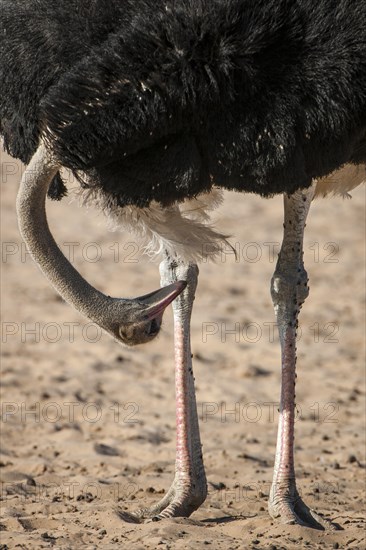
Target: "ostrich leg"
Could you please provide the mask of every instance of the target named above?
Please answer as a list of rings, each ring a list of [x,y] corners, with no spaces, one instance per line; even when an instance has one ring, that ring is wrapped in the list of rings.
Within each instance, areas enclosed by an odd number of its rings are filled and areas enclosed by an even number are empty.
[[[284,204],[285,216],[283,241],[275,271],[271,283],[271,293],[277,320],[281,346],[282,366],[282,380],[279,423],[273,481],[269,499],[269,513],[274,518],[279,518],[285,523],[298,524],[320,529],[331,528],[332,524],[321,517],[307,506],[300,497],[296,485],[294,463],[294,434],[296,359],[296,334],[299,311],[309,293],[307,273],[303,264],[303,238],[306,219],[314,193],[314,187],[307,190],[299,191],[290,196],[284,195]]]
[[[175,371],[176,413],[176,456],[175,477],[172,485],[163,499],[151,508],[138,511],[136,515],[141,518],[151,518],[156,521],[165,518],[182,516],[188,517],[205,501],[207,494],[207,486],[202,454],[196,403],[190,343],[190,321],[197,283],[198,275],[198,268],[196,264],[190,263],[182,263],[168,257],[160,264],[161,285],[179,280],[187,280],[187,286],[173,303],[174,325]]]

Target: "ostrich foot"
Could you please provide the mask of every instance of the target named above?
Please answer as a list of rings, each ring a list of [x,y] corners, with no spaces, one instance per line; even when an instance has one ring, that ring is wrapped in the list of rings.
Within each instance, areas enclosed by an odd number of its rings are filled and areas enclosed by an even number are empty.
[[[139,509],[132,513],[124,512],[119,510],[118,515],[125,521],[137,523],[156,521],[174,517],[189,517],[192,513],[198,509],[205,500],[207,495],[207,488],[205,478],[202,483],[193,484],[189,483],[174,482],[166,495],[156,504],[150,507]]]
[[[330,521],[322,517],[316,512],[308,507],[297,493],[292,497],[282,497],[278,498],[274,497],[269,499],[268,506],[269,512],[272,518],[277,519],[286,524],[295,524],[319,530],[336,530],[336,526]]]
[[[205,500],[207,495],[207,490],[205,482],[202,486],[189,484],[185,485],[179,484],[173,484],[165,497],[158,503],[149,508],[141,509],[135,513],[144,520],[153,521],[158,521],[165,518],[180,517],[189,517],[192,513],[198,509]]]
[[[156,504],[149,508],[141,509],[131,514],[123,512],[118,512],[119,516],[126,521],[134,522],[153,521],[158,521],[165,518],[180,517],[189,517],[205,501],[207,494],[207,486],[202,454],[202,447],[200,439],[190,342],[190,321],[198,275],[198,267],[191,263],[185,264],[169,258],[168,254],[160,267],[162,286],[168,281],[173,283],[179,280],[187,281],[187,286],[173,303],[175,355],[176,420],[176,450],[175,473],[174,481],[166,495]]]

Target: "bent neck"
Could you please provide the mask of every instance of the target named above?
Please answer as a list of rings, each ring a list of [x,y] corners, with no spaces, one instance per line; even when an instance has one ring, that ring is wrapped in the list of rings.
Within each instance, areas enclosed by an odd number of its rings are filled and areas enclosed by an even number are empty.
[[[63,298],[80,312],[103,327],[104,323],[104,317],[108,310],[115,300],[98,291],[85,280],[71,264],[59,249],[50,231],[47,220],[45,202],[48,189],[50,183],[60,167],[49,155],[43,143],[38,149],[27,168],[21,182],[17,198],[17,213],[20,232],[33,258],[44,274]]]

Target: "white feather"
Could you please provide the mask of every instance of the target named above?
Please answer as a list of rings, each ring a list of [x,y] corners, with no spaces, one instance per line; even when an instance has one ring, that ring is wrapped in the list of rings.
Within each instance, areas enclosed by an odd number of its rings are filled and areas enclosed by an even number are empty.
[[[366,165],[359,165],[347,164],[325,177],[315,181],[316,185],[314,198],[330,196],[341,196],[345,198],[350,198],[349,191],[366,182]]]
[[[196,199],[188,200],[165,208],[156,202],[152,202],[148,208],[140,208],[133,206],[120,207],[98,189],[94,188],[80,189],[76,191],[82,206],[91,205],[104,212],[107,218],[108,229],[112,231],[127,231],[134,234],[142,241],[144,252],[151,258],[160,257],[166,252],[172,257],[178,257],[185,261],[198,261],[208,257],[213,258],[219,254],[228,246],[227,236],[219,232],[211,225],[209,212],[221,204],[222,200],[222,191],[215,188],[212,192],[199,195]]]

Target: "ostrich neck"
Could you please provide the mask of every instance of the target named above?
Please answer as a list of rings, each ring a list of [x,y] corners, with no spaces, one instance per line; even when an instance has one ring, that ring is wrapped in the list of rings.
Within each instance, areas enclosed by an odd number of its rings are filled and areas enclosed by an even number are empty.
[[[17,200],[17,207],[18,221],[21,234],[33,258],[44,274],[63,298],[80,312],[101,325],[102,312],[106,310],[114,300],[106,296],[91,286],[76,270],[62,253],[58,247],[50,231],[47,220],[45,204],[48,187],[52,179],[60,168],[49,156],[44,145],[41,145],[32,159],[25,172],[21,182]]]

